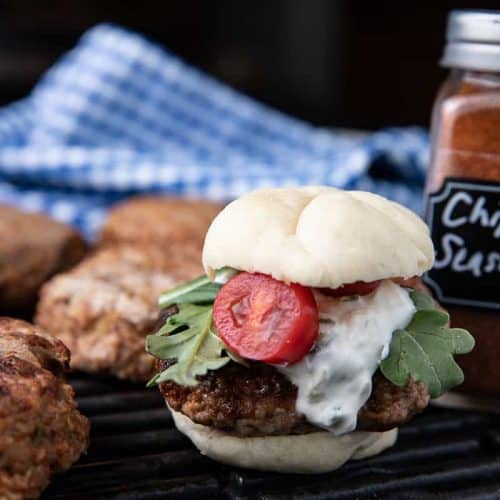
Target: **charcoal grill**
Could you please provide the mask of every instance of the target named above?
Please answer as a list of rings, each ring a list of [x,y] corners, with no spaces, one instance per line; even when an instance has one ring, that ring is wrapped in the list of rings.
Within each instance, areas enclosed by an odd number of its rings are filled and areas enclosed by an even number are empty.
[[[376,457],[349,463],[334,473],[313,476],[277,474],[243,470],[218,464],[200,455],[187,439],[177,431],[158,391],[120,382],[77,375],[71,378],[81,409],[92,421],[91,443],[87,454],[68,473],[56,475],[43,496],[43,500],[68,499],[146,500],[153,499],[240,499],[253,498],[270,500],[279,498],[308,499],[438,499],[483,500],[500,498],[500,416],[431,408],[402,429],[396,446]]]

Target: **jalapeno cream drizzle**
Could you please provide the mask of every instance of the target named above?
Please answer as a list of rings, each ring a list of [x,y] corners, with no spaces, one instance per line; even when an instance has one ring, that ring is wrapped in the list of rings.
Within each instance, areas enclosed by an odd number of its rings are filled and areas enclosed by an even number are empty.
[[[292,365],[276,368],[298,387],[297,411],[305,416],[308,421],[337,435],[350,432],[356,429],[358,412],[368,399],[372,389],[372,378],[380,363],[388,354],[393,332],[408,325],[415,311],[415,307],[406,290],[387,279],[374,292],[366,296],[345,300],[328,297],[318,292],[315,295],[319,310],[320,322],[320,336],[313,350],[299,362]]]

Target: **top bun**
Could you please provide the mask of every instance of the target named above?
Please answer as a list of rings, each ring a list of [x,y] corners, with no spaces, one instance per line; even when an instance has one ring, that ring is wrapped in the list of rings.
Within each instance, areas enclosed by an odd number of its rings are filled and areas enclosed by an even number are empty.
[[[394,277],[407,278],[420,275],[433,265],[434,251],[428,228],[420,218],[404,207],[372,193],[357,191],[345,191],[320,185],[296,188],[262,189],[245,195],[229,204],[213,221],[206,236],[203,252],[203,264],[208,275],[212,277],[215,270],[227,266],[240,270],[268,274],[281,281],[299,283],[306,286],[336,288],[342,285],[359,281],[367,282]]]

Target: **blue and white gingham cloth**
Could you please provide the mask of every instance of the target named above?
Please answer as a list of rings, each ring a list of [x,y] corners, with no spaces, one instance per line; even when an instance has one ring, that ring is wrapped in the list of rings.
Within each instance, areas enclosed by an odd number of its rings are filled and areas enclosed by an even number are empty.
[[[109,205],[130,194],[145,193],[169,193],[227,201],[257,187],[325,184],[344,188],[371,190],[392,198],[419,212],[427,159],[428,141],[426,132],[417,128],[389,129],[358,139],[311,126],[267,107],[219,82],[182,61],[173,54],[138,35],[112,25],[99,25],[84,34],[77,46],[50,69],[27,98],[0,110],[0,201],[15,204],[27,210],[42,210],[62,221],[76,225],[90,238],[101,223]]]

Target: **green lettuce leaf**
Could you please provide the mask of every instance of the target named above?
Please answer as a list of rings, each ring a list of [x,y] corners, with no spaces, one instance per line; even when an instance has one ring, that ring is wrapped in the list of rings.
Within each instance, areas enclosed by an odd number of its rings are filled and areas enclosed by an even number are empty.
[[[181,385],[190,386],[198,384],[197,376],[205,375],[208,370],[216,370],[229,362],[231,358],[223,354],[225,347],[222,341],[212,330],[212,305],[179,304],[177,313],[168,317],[164,325],[157,334],[146,336],[146,351],[158,358],[164,360],[176,360],[173,364],[149,381],[147,386],[150,386],[171,380]]]
[[[212,304],[223,283],[239,272],[229,267],[219,269],[215,273],[215,278],[213,282],[205,275],[199,277],[193,280],[177,286],[162,293],[158,300],[159,308],[166,308],[175,304]]]
[[[410,290],[410,297],[414,303],[417,310],[425,310],[429,309],[432,310],[436,309],[436,304],[432,297],[425,293],[421,292],[417,290]]]
[[[464,374],[452,356],[470,352],[474,346],[474,339],[466,330],[455,328],[448,328],[449,315],[445,312],[436,308],[435,302],[427,295],[415,290],[409,293],[417,309],[407,328],[394,332],[388,357],[381,362],[380,369],[383,375],[394,384],[401,387],[405,386],[411,377],[416,382],[421,381],[426,384],[431,398],[435,398],[452,388],[462,383],[464,379]]]

